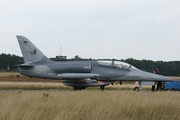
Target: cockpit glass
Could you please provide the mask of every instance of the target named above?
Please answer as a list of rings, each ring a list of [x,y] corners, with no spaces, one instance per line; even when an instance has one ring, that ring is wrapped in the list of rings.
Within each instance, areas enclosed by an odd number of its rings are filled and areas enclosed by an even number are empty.
[[[118,69],[125,69],[138,70],[137,68],[127,63],[120,61],[98,61],[98,64],[103,65],[113,66]]]
[[[98,61],[98,64],[103,65],[111,65],[112,63],[112,61]]]

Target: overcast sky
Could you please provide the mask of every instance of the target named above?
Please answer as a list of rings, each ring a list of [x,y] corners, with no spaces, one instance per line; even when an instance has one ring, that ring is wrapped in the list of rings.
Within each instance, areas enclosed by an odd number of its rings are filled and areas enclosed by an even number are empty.
[[[141,60],[144,59],[157,61],[158,60],[169,61],[180,60],[180,0],[0,0],[0,53],[7,53],[22,56],[16,37],[16,35],[22,35],[26,37],[30,40],[48,57],[54,57],[60,54],[60,47],[62,47],[62,55],[65,55],[69,58],[73,58],[76,54],[83,58],[89,58],[98,59],[96,58],[123,59],[132,58]]]

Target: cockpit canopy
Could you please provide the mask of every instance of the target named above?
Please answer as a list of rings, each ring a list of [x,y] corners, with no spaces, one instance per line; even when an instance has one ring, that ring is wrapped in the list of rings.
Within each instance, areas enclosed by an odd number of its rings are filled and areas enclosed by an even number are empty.
[[[118,69],[125,69],[136,70],[140,70],[135,67],[127,63],[120,61],[111,60],[113,61],[104,60],[106,61],[102,60],[98,60],[98,64],[101,65],[112,66]]]

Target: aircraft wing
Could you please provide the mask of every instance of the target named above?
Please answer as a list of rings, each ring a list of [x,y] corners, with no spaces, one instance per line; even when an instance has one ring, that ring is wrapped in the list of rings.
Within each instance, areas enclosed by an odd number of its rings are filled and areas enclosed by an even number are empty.
[[[56,76],[60,77],[58,78],[65,79],[77,79],[90,78],[96,78],[101,76],[99,74],[89,73],[63,73]]]

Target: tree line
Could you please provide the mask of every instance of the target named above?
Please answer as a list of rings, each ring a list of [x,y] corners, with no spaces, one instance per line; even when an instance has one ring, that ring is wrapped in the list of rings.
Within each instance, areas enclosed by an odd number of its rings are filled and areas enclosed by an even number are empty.
[[[131,58],[127,58],[129,59],[121,59],[120,61],[126,62],[138,68],[139,69],[146,71],[151,72],[157,68],[159,69],[162,75],[171,76],[180,76],[180,61],[171,61],[167,62],[161,61],[143,60],[138,60]],[[16,65],[24,63],[24,61],[22,57],[14,55],[2,53],[1,55],[0,53],[0,71],[17,71],[17,69]],[[63,61],[86,60],[92,60],[91,58],[87,59],[79,57],[80,56],[75,56],[74,58],[68,59],[63,59]],[[60,61],[62,61],[57,59],[56,58],[55,56],[54,58],[50,58],[51,60]],[[111,59],[102,59],[105,60],[113,60]]]
[[[14,55],[2,53],[1,55],[0,53],[0,71],[17,71],[17,69],[16,65],[18,64],[22,64],[24,62],[22,57],[21,57]]]

